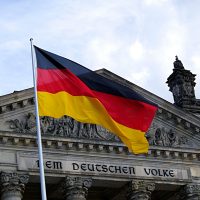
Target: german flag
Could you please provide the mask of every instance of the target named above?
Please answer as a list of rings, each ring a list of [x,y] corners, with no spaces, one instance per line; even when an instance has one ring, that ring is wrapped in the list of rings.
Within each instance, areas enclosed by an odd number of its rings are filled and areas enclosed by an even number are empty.
[[[69,116],[80,122],[100,125],[117,135],[132,152],[136,154],[144,153],[148,153],[148,143],[145,137],[145,133],[148,129],[154,117],[157,107],[155,104],[149,101],[131,89],[125,86],[104,77],[72,61],[34,46],[37,63],[37,90],[39,110],[39,115],[59,118],[65,115]]]

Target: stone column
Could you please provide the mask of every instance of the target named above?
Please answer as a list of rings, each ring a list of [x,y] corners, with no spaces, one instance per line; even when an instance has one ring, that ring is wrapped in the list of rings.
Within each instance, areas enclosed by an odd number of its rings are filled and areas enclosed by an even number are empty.
[[[195,184],[191,183],[191,184],[186,185],[180,190],[179,199],[182,200],[200,200],[200,184]]]
[[[78,177],[66,177],[62,185],[63,191],[65,196],[65,200],[86,200],[87,195],[88,193],[88,189],[91,187],[92,183],[92,179],[88,178]]]
[[[2,172],[1,175],[1,200],[20,200],[22,199],[25,188],[25,186],[28,182],[29,176],[27,175],[23,175],[15,173],[10,173]]]
[[[150,200],[151,198],[151,194],[154,189],[155,189],[155,185],[154,183],[141,180],[132,180],[134,181],[130,182],[127,195],[127,200]]]

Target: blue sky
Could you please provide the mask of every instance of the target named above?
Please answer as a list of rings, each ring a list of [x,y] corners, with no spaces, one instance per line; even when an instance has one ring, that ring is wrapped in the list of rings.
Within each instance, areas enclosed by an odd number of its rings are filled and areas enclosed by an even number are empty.
[[[42,48],[73,60],[93,70],[105,68],[173,103],[172,97],[165,82],[167,78],[172,72],[175,55],[182,61],[186,69],[190,70],[197,75],[196,80],[196,97],[200,99],[200,17],[199,13],[200,1],[196,0],[191,1],[187,0],[83,0],[45,0],[41,1],[37,0],[10,0],[8,1],[0,1],[1,12],[0,23],[0,68],[1,72],[0,85],[0,95],[8,94],[16,90],[21,90],[32,87],[32,75],[30,46],[29,39],[34,37],[34,44]]]

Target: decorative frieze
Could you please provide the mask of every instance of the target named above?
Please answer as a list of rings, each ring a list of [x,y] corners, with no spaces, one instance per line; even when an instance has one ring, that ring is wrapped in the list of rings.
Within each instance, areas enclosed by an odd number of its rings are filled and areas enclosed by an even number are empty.
[[[54,136],[70,138],[87,139],[98,141],[98,140],[103,141],[111,141],[120,142],[119,138],[104,128],[100,126],[92,124],[86,124],[78,122],[70,117],[66,116],[59,119],[55,119],[50,117],[41,117],[41,130],[43,135],[47,135]],[[147,137],[149,144],[154,146],[169,147],[193,147],[194,143],[185,136],[178,133],[176,129],[172,127],[162,125],[155,120],[147,133]],[[22,119],[16,119],[7,121],[10,129],[17,133],[34,134],[36,133],[36,128],[35,117],[33,113],[29,113]],[[191,123],[184,123],[184,127],[186,125],[188,130],[191,126]],[[196,133],[199,129],[197,128],[193,131]],[[102,147],[99,147],[99,151],[102,151]],[[168,115],[171,116],[171,114]]]
[[[43,135],[47,135],[64,137],[73,138],[87,139],[100,140],[119,141],[119,139],[113,134],[104,128],[100,126],[92,124],[87,124],[81,123],[67,116],[63,117],[59,119],[55,119],[50,117],[42,117],[41,120],[41,130]],[[9,125],[9,128],[18,133],[35,134],[36,132],[36,126],[35,117],[33,113],[29,113],[29,114],[25,116],[23,120],[16,119],[8,121]]]
[[[35,134],[36,132],[36,126],[35,115],[32,113],[28,113],[24,118],[23,120],[17,119],[7,121],[9,124],[9,128],[18,133],[26,133],[26,134],[30,133]]]

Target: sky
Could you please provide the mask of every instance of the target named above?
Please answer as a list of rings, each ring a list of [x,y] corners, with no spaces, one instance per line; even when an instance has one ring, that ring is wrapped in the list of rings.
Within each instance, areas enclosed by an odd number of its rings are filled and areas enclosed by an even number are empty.
[[[114,73],[155,94],[168,101],[173,103],[172,95],[166,83],[167,77],[172,73],[174,58],[177,54],[186,69],[197,75],[195,88],[196,98],[200,98],[200,16],[199,12],[200,4],[200,0],[87,0],[12,0],[6,1],[0,0],[1,13],[0,24],[0,96],[17,91],[33,87],[30,43],[29,39],[33,38],[34,45],[67,58],[79,63],[92,70],[105,68]]]

